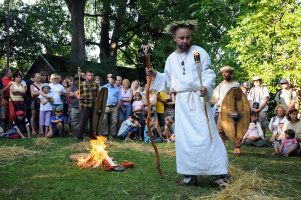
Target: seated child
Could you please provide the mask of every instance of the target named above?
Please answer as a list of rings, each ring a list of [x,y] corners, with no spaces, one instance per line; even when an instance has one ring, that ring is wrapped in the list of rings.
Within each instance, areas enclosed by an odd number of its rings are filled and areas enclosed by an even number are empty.
[[[55,111],[55,115],[50,118],[49,129],[49,131],[46,136],[50,138],[57,137],[59,137],[58,136],[62,138],[63,136],[64,120],[64,116],[63,118],[62,113],[63,109],[60,107],[56,107]]]
[[[243,144],[247,146],[265,147],[269,147],[270,146],[270,142],[264,139],[264,135],[260,125],[258,121],[257,123],[257,113],[252,111],[250,114],[250,123],[249,128],[246,134],[244,135],[243,140]]]
[[[285,131],[285,138],[282,139],[282,141],[281,146],[278,141],[274,142],[274,147],[275,151],[273,154],[275,155],[284,154],[285,157],[287,157],[294,153],[296,151],[298,143],[295,137],[295,131],[291,129],[289,129]]]
[[[169,116],[168,115],[165,119],[165,123],[163,135],[167,136],[166,137],[166,140],[169,140],[170,138],[174,133],[174,129],[175,125],[173,119]]]
[[[151,117],[150,120],[150,126],[152,134],[153,138],[154,137],[153,130],[157,128],[156,121],[157,120],[153,117]],[[145,143],[151,143],[150,137],[148,132],[148,128],[149,127],[145,126],[144,133],[144,137]]]
[[[277,141],[281,142],[281,141],[285,136],[283,129],[284,123],[280,122],[278,125],[279,128],[276,128],[272,135],[271,140],[270,138],[270,142],[274,142]]]
[[[119,130],[117,137],[119,137],[126,140],[127,141],[133,141],[130,138],[131,134],[135,132],[135,133],[139,133],[140,128],[140,124],[138,122],[136,118],[133,114],[130,114],[128,119],[123,122]]]
[[[28,138],[30,138],[30,130],[29,126],[30,126],[29,122],[25,116],[24,112],[21,110],[20,110],[16,112],[16,118],[13,123],[14,128],[7,131],[7,133],[5,133],[2,135],[6,137],[7,138],[8,138],[12,135],[18,135],[22,138],[27,138],[22,134],[25,134],[27,131]]]

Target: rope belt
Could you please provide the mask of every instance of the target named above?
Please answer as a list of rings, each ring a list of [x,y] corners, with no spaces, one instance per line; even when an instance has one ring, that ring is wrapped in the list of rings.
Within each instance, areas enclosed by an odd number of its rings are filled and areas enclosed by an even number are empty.
[[[192,89],[190,90],[186,90],[178,92],[176,93],[184,93],[189,92],[188,97],[188,106],[191,111],[195,110],[196,106],[196,104],[194,98],[192,96],[193,92],[196,93],[200,90]],[[203,111],[204,111],[204,107],[203,109],[204,106],[202,105],[200,95],[197,94],[199,102]],[[193,106],[191,107],[190,103],[190,99],[192,99]]]

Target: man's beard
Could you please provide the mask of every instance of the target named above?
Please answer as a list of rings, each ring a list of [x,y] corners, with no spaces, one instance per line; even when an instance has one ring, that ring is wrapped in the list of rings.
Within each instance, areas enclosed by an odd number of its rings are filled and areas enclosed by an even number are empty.
[[[227,76],[223,78],[225,79],[223,80],[230,81],[232,80],[232,77],[230,76]]]
[[[182,52],[185,52],[189,50],[190,48],[190,44],[187,44],[186,47],[182,47],[181,45],[178,45],[178,49]]]

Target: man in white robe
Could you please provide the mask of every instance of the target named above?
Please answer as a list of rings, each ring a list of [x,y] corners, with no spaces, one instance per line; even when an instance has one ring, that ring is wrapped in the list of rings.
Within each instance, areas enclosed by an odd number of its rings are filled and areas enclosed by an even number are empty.
[[[151,68],[146,70],[147,75],[153,75],[152,81],[150,87],[151,91],[177,92],[177,98],[175,107],[175,111],[176,149],[176,153],[177,173],[185,175],[186,178],[182,181],[176,181],[176,185],[198,185],[197,179],[197,175],[212,175],[213,181],[223,186],[221,182],[228,182],[230,179],[228,175],[228,156],[224,145],[218,133],[213,114],[210,108],[209,101],[214,89],[216,76],[214,72],[211,68],[211,63],[210,58],[206,51],[202,48],[194,45],[190,45],[191,32],[196,26],[196,22],[191,20],[183,22],[175,22],[167,27],[168,31],[173,35],[173,38],[177,45],[177,49],[169,56],[166,62],[164,73],[160,73]],[[193,50],[200,54],[203,86],[201,89],[200,81],[195,63]],[[210,138],[206,117],[204,110],[203,96],[205,96],[212,140]]]

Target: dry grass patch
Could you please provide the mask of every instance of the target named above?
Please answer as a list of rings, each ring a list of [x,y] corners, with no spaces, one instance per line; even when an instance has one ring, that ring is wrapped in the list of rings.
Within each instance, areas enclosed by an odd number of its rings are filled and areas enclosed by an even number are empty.
[[[43,147],[50,146],[54,143],[51,143],[49,139],[45,137],[41,137],[43,138],[37,138],[35,141],[35,146],[39,147]]]
[[[39,153],[38,151],[29,150],[24,148],[25,147],[18,147],[15,145],[13,146],[6,146],[0,147],[0,159],[11,159],[15,158],[19,156],[30,156],[34,154]]]
[[[91,146],[89,142],[80,142],[82,143],[78,143],[72,144],[62,148],[62,149],[69,150],[81,151],[84,150],[91,149]]]
[[[269,192],[273,192],[274,189],[271,181],[261,177],[257,173],[255,169],[253,172],[247,172],[240,169],[232,165],[229,165],[229,174],[231,177],[231,184],[227,184],[227,188],[217,193],[212,194],[205,196],[200,197],[200,199],[212,199],[221,200],[236,199],[243,200],[264,199],[279,199],[281,198],[274,197],[269,194]]]

